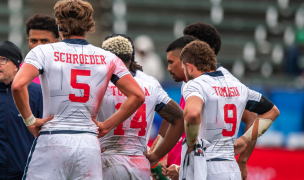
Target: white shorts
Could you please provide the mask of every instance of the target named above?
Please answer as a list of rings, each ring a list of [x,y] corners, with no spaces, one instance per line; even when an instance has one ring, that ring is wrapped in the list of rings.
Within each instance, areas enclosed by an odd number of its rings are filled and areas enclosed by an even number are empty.
[[[118,155],[112,155],[108,154],[106,155],[102,155],[102,163],[103,169],[102,167],[103,179],[106,180],[150,180],[150,164],[148,160],[147,160],[145,156],[140,156]]]
[[[102,175],[101,154],[99,141],[97,137],[86,133],[80,134],[63,134],[41,135],[36,138],[34,142],[26,165],[24,174],[22,179],[33,180],[65,180],[69,179],[78,180],[102,180]]]
[[[236,161],[207,161],[207,180],[242,180],[241,177],[241,173],[238,165]]]

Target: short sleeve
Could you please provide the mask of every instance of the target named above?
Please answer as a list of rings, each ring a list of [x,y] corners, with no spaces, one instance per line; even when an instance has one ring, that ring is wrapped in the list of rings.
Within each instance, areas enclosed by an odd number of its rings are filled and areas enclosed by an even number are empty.
[[[157,102],[155,107],[155,111],[158,112],[164,107],[168,104],[171,99],[168,95],[163,89],[157,80],[155,78],[155,82],[157,86],[156,88],[157,94],[157,98],[158,96]]]
[[[248,98],[245,109],[252,112],[258,104],[259,103],[262,96],[261,94],[255,91],[248,88]]]
[[[123,61],[116,56],[114,56],[113,61],[113,69],[114,67],[113,73],[111,77],[111,81],[115,86],[117,82],[117,81],[124,76],[131,73],[129,71],[127,68],[124,64]]]
[[[36,47],[29,52],[26,56],[24,62],[26,64],[30,64],[34,66],[39,70],[39,74],[42,74],[44,70],[45,66],[45,57],[41,49],[42,48],[38,46]]]
[[[201,85],[197,82],[192,80],[190,81],[184,86],[183,91],[183,96],[185,100],[186,101],[189,97],[193,96],[196,96],[200,98],[205,102],[204,95],[202,91],[202,89],[200,92]]]

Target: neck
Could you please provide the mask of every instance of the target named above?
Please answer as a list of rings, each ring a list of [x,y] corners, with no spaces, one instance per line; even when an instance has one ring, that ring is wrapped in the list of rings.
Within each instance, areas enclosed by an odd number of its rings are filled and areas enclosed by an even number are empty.
[[[68,37],[69,38],[62,37],[62,40],[67,39],[85,39],[84,36],[73,36],[75,35]]]
[[[204,73],[206,73],[204,71],[194,70],[192,76],[193,78],[197,78],[198,77]]]
[[[13,80],[14,79],[12,79],[3,81],[2,82],[7,85],[11,83]]]

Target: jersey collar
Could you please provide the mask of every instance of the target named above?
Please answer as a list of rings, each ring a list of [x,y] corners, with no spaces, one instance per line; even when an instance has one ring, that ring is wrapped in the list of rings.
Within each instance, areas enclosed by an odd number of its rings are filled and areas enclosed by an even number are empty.
[[[208,75],[213,77],[224,76],[222,72],[223,71],[215,71],[213,72],[208,72],[201,74],[204,75]]]
[[[71,44],[75,44],[86,45],[90,44],[84,39],[65,39],[63,40],[61,41],[63,42]]]
[[[217,68],[218,68],[222,67],[220,63],[217,63]]]
[[[135,77],[136,74],[131,71],[129,71],[132,76]]]

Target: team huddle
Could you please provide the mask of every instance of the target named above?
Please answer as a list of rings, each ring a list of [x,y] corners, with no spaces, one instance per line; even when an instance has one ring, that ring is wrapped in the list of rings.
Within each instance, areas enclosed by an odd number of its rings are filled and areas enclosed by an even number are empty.
[[[47,179],[105,179],[113,180],[118,179],[145,180],[165,178],[185,180],[202,179],[244,179],[242,168],[246,168],[235,161],[235,154],[241,154],[240,158],[248,159],[255,144],[255,140],[267,130],[280,113],[276,106],[261,94],[248,88],[237,79],[216,61],[216,56],[220,49],[220,36],[213,26],[203,23],[193,23],[185,28],[183,37],[177,39],[168,46],[167,53],[168,69],[175,81],[184,81],[181,89],[182,97],[180,106],[170,98],[155,78],[144,74],[143,67],[136,63],[133,41],[125,34],[114,34],[107,36],[101,47],[92,46],[84,37],[94,29],[93,8],[88,2],[80,0],[57,1],[54,8],[59,34],[63,41],[34,47],[27,55],[22,66],[13,81],[12,88],[15,103],[29,131],[36,137],[29,155],[23,177],[30,180]],[[30,108],[27,86],[39,75],[43,94],[43,119],[35,118]],[[155,112],[164,120],[157,138],[149,151],[147,146]],[[236,139],[241,120],[246,123],[246,131],[242,137]],[[153,169],[162,165],[162,172],[155,173]],[[164,156],[168,158],[165,163],[159,163]],[[169,162],[169,158],[177,160]]]

